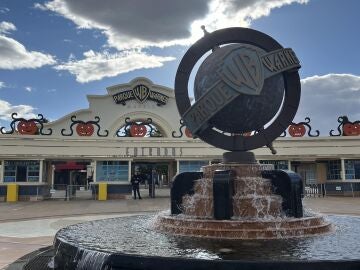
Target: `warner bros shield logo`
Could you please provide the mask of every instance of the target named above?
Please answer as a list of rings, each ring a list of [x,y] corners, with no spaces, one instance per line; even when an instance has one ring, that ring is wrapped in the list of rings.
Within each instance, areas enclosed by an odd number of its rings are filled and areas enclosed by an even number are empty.
[[[133,88],[133,94],[135,98],[136,98],[138,102],[142,103],[146,101],[150,93],[150,89],[147,86],[143,85],[138,85]]]
[[[233,50],[224,56],[223,60],[219,66],[218,74],[222,81],[236,91],[243,94],[254,95],[260,95],[263,85],[264,81],[263,76],[263,67],[257,50],[248,46],[244,46]]]

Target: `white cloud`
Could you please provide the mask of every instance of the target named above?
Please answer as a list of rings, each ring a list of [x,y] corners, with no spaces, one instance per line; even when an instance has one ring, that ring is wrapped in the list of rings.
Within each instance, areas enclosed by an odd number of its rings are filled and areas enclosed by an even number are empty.
[[[0,7],[0,13],[3,14],[4,14],[10,11],[10,9],[5,7]]]
[[[313,76],[301,80],[302,88],[302,92],[300,106],[294,122],[302,122],[307,115],[311,120],[310,124],[314,130],[319,129],[322,136],[328,136],[331,129],[335,130],[339,124],[337,120],[339,116],[347,115],[350,121],[355,121],[360,120],[360,76],[349,74],[329,74],[321,76]]]
[[[80,28],[99,30],[108,37],[107,45],[118,49],[141,48],[152,46],[161,47],[178,44],[182,45],[191,43],[203,35],[199,25],[205,24],[209,31],[231,26],[248,26],[252,20],[268,15],[272,9],[295,3],[307,3],[308,0],[215,0],[194,0],[190,1],[178,0],[169,1],[163,0],[142,1],[140,5],[138,1],[130,0],[106,0],[102,1],[94,0],[53,0],[40,4],[35,4],[36,8],[53,11],[72,21]]]
[[[15,112],[18,114],[17,117],[22,117],[27,119],[32,118],[36,118],[36,116],[34,113],[35,108],[29,105],[13,105],[8,102],[4,100],[0,100],[0,119],[3,120],[7,121],[11,121],[11,114]]]
[[[0,81],[0,89],[3,88],[7,87],[6,86],[5,82]]]
[[[123,73],[129,72],[137,69],[148,68],[161,67],[164,63],[175,59],[171,57],[167,57],[148,55],[144,52],[130,51],[112,54],[104,52],[102,53],[98,53],[91,50],[84,53],[84,59],[80,60],[71,59],[71,57],[68,62],[56,66],[55,69],[60,70],[66,70],[76,76],[76,80],[81,83],[91,82],[89,81],[99,80],[105,77],[111,77]]]
[[[37,68],[41,67],[45,65],[51,65],[56,63],[54,57],[50,55],[35,51],[28,51],[25,46],[13,39],[4,35],[11,30],[16,30],[16,27],[12,23],[6,22],[1,22],[0,25],[0,69],[7,69],[11,70],[25,68]]]
[[[16,29],[15,25],[9,22],[4,21],[0,23],[0,34],[4,33],[5,34],[10,32],[11,31],[15,31]]]
[[[34,89],[33,88],[29,86],[25,86],[27,87],[24,87],[26,91],[30,92]]]

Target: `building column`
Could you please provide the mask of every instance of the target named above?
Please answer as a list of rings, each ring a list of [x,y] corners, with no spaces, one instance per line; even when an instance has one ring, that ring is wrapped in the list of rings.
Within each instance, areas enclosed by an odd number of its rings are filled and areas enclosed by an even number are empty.
[[[176,174],[174,175],[179,174],[179,166],[180,168],[179,160],[176,160]]]
[[[43,171],[44,165],[43,167],[44,163],[44,160],[40,160],[39,163],[40,161],[39,168],[39,183],[42,183],[43,181]]]
[[[131,169],[132,161],[130,160],[128,160],[128,180],[130,183],[132,175],[131,174]]]
[[[0,175],[0,183],[4,182],[4,170],[5,166],[4,162],[6,161],[2,160],[1,160]]]
[[[291,160],[288,160],[288,170],[291,170]]]
[[[341,170],[340,172],[341,176],[341,180],[344,180],[342,181],[346,180],[345,169],[345,162],[344,158],[341,158]]]
[[[97,166],[97,162],[96,160],[91,162],[91,166],[93,167],[93,182],[97,182],[97,179],[96,174],[97,176],[96,171]]]
[[[55,171],[55,165],[51,165],[51,189],[54,189],[54,185]]]

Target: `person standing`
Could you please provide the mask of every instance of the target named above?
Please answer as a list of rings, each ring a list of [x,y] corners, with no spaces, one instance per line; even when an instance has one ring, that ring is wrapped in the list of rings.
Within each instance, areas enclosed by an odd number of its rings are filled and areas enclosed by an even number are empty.
[[[136,194],[137,194],[139,199],[142,199],[140,193],[139,188],[141,180],[141,177],[138,171],[135,171],[135,174],[132,176],[131,181],[132,187],[134,194],[134,198],[136,201]]]

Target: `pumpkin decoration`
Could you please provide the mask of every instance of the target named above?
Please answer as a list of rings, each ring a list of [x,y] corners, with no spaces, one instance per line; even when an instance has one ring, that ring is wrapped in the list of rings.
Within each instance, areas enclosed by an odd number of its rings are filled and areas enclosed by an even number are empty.
[[[23,120],[18,123],[17,128],[18,132],[23,135],[33,135],[37,133],[38,129],[38,127],[36,125],[35,121],[29,121]]]
[[[133,124],[132,126],[131,124],[130,131],[130,135],[133,137],[144,137],[146,135],[147,131],[147,129],[145,125],[141,125]]]
[[[355,136],[360,135],[360,123],[355,124],[349,123],[347,123],[343,125],[343,132],[345,136]]]
[[[77,123],[76,131],[79,136],[92,136],[94,131],[94,126],[90,123],[79,123],[78,125]]]
[[[306,129],[304,125],[302,124],[298,125],[290,125],[288,129],[290,136],[295,137],[303,137],[305,135]]]
[[[188,138],[192,138],[193,136],[190,130],[186,127],[185,130],[185,134]]]

